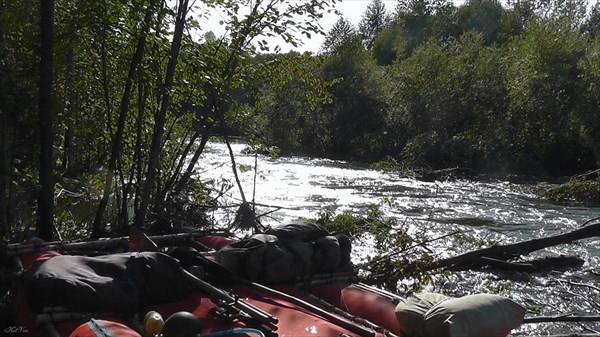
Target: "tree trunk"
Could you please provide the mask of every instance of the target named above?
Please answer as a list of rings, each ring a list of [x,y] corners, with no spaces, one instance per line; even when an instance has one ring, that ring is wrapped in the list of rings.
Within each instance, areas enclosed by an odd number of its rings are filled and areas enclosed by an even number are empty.
[[[105,180],[103,196],[99,204],[95,217],[92,233],[92,237],[98,237],[102,236],[104,231],[103,218],[111,193],[113,180],[116,168],[116,164],[121,154],[122,145],[126,119],[128,114],[131,94],[133,83],[138,66],[141,62],[146,42],[146,37],[148,33],[156,1],[152,1],[149,5],[145,13],[144,24],[140,35],[138,39],[136,49],[131,62],[125,84],[124,92],[120,103],[119,114],[117,129],[113,138],[110,156]]]
[[[52,128],[53,122],[52,99],[53,75],[53,31],[54,9],[54,0],[42,0],[40,9],[41,13],[40,21],[41,43],[40,73],[39,86],[39,105],[40,149],[40,161],[39,182],[41,186],[38,197],[38,209],[37,228],[39,237],[44,240],[51,241],[52,237],[54,222],[54,178],[53,171],[54,167],[53,156],[53,132]]]
[[[239,178],[236,161],[235,160],[235,156],[234,154],[230,143],[227,135],[226,133],[224,137],[230,158],[231,163],[232,167],[232,172],[234,173],[234,177],[240,193],[241,198],[243,203],[247,202],[240,179]],[[223,117],[222,119],[223,127],[225,127],[225,121]]]
[[[192,148],[196,141],[200,135],[200,130],[196,130],[193,135],[189,136],[189,140],[187,133],[182,139],[181,143],[179,147],[182,151],[175,157],[171,164],[171,168],[167,171],[172,173],[171,174],[164,184],[162,189],[157,192],[159,200],[167,200],[167,196],[171,190],[172,191],[177,178],[181,176],[183,167]]]
[[[158,113],[155,116],[155,120],[154,131],[149,155],[147,173],[142,192],[139,209],[136,210],[134,225],[137,228],[143,228],[145,222],[147,210],[150,202],[152,191],[157,180],[162,141],[166,120],[166,116],[170,103],[170,92],[172,85],[182,39],[188,7],[188,0],[178,0],[178,9],[171,49],[166,71],[164,84],[162,90],[162,98]]]
[[[101,41],[101,59],[102,79],[103,97],[105,108],[106,119],[107,123],[106,128],[109,132],[111,138],[113,137],[112,126],[112,108],[109,85],[108,78],[108,60],[106,43],[107,32],[108,28],[108,24],[104,24],[101,33],[100,37]]]
[[[4,69],[0,67],[0,241],[4,242],[4,241],[10,230],[7,215],[8,207],[7,209],[9,190],[9,185],[10,161],[8,152],[9,146],[8,131],[9,131],[7,114],[2,103],[5,102],[5,84]],[[0,25],[0,58],[5,57],[4,32]]]
[[[420,265],[418,267],[421,271],[442,268],[456,268],[460,266],[467,269],[471,266],[479,268],[483,265],[489,265],[491,261],[498,260],[505,261],[510,258],[528,254],[535,251],[556,245],[570,243],[582,239],[600,236],[600,222],[597,221],[600,217],[592,220],[587,224],[575,230],[568,232],[506,245],[497,245],[469,252],[453,257],[435,261],[426,266]],[[418,266],[409,264],[405,270],[409,270]],[[590,223],[592,221],[596,221],[595,223]]]
[[[148,90],[146,86],[144,86],[144,101],[140,103],[140,107],[138,119],[136,122],[136,130],[135,161],[136,165],[135,174],[135,181],[136,183],[134,187],[135,188],[134,195],[135,195],[134,202],[134,210],[137,210],[139,207],[142,188],[143,175],[146,167],[142,157],[143,149],[143,123],[145,116],[145,105],[146,99],[148,95],[147,92]]]
[[[76,113],[77,109],[74,105],[77,99],[72,87],[75,75],[75,60],[76,56],[74,47],[70,46],[67,56],[67,67],[65,79],[65,88],[66,94],[65,96],[68,103],[65,107],[65,114],[66,118],[65,123],[66,125],[64,135],[64,144],[61,170],[62,174],[66,174],[70,167],[73,152],[72,148],[72,144],[74,132],[72,126],[77,117],[73,117]],[[75,34],[73,31],[71,34]]]
[[[76,124],[79,107],[77,106],[78,98],[73,87],[76,74],[76,69],[77,53],[74,46],[78,41],[78,29],[79,23],[77,19],[69,25],[68,32],[68,40],[67,45],[68,51],[66,57],[66,66],[64,86],[65,95],[64,96],[65,103],[63,115],[65,127],[64,134],[62,159],[61,168],[61,173],[64,175],[68,173],[73,159],[73,148],[74,124]],[[75,1],[73,5],[76,9],[75,12],[80,13],[82,7],[80,1]]]
[[[129,196],[131,193],[134,197],[134,209],[137,207],[137,202],[138,198],[135,198],[138,195],[140,182],[142,181],[143,161],[142,163],[143,131],[143,124],[145,113],[146,100],[148,96],[148,87],[144,83],[144,78],[142,74],[138,74],[138,114],[135,127],[136,133],[136,140],[135,144],[131,170],[129,174],[128,181],[123,183],[123,188],[121,206],[119,218],[120,226],[125,226],[129,220]]]
[[[172,195],[176,195],[181,192],[192,175],[194,167],[195,167],[208,141],[209,137],[209,130],[212,128],[208,125],[202,134],[200,143],[188,165],[184,173],[179,178],[172,192]]]
[[[172,177],[172,185],[167,187],[172,188],[171,195],[178,195],[183,189],[189,180],[198,161],[209,139],[209,135],[210,131],[214,125],[214,122],[208,122],[208,124],[203,126],[200,143],[196,149],[192,158],[188,163],[187,167],[182,175]],[[206,117],[210,116],[216,108],[216,93],[213,87],[205,87],[205,92],[208,92],[207,99],[200,113]],[[204,118],[207,120],[211,120],[211,118]],[[165,195],[169,192],[165,191]],[[187,150],[186,152],[186,158],[187,156]]]

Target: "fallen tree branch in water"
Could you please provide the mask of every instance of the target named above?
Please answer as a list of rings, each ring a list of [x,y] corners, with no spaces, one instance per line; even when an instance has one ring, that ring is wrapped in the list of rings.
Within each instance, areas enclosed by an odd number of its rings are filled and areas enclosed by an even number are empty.
[[[437,237],[430,239],[425,240],[417,243],[408,247],[397,249],[395,249],[385,254],[375,257],[371,259],[365,263],[359,264],[356,267],[359,269],[368,269],[366,268],[368,265],[372,265],[391,258],[392,257],[406,252],[412,249],[419,247],[424,247],[428,243],[434,242],[448,237],[463,233],[463,231],[456,231]]]
[[[577,282],[567,281],[568,284],[574,286],[583,287],[587,288],[600,292],[600,288],[590,284],[581,283]]]
[[[485,263],[485,258],[506,261],[539,250],[557,245],[571,243],[578,240],[600,236],[600,222],[588,224],[570,232],[534,239],[512,244],[502,245],[497,245],[465,253],[454,257],[438,260],[425,265],[414,263],[404,270],[411,270],[411,268],[417,268],[421,271],[432,270],[442,268],[457,268],[457,266],[468,266],[473,265],[480,266]]]
[[[561,256],[550,257],[546,257],[538,259],[520,262],[516,262],[506,261],[498,259],[486,257],[481,257],[469,264],[463,264],[450,267],[451,270],[467,270],[490,267],[494,269],[511,271],[530,272],[541,272],[551,270],[561,270],[580,267],[586,262],[579,257],[575,256],[559,255]]]
[[[548,316],[528,317],[524,318],[523,323],[526,324],[534,323],[551,322],[600,322],[600,315],[584,315],[580,316],[576,315],[558,315],[556,316]]]
[[[549,337],[600,337],[600,333],[593,332],[591,333],[571,333],[567,334],[551,335],[544,336]]]

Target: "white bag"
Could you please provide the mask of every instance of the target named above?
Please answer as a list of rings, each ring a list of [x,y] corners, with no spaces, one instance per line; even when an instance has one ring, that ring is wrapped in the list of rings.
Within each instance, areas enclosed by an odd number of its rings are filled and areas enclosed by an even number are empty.
[[[432,307],[441,302],[451,298],[441,294],[433,293],[423,293],[421,294],[417,294],[400,301],[396,307],[395,311],[398,322],[401,329],[405,334],[412,337],[423,336],[425,335],[425,315]]]
[[[425,337],[506,337],[512,329],[519,327],[522,323],[526,311],[524,307],[505,297],[489,294],[476,294],[447,300],[437,304],[425,314]]]

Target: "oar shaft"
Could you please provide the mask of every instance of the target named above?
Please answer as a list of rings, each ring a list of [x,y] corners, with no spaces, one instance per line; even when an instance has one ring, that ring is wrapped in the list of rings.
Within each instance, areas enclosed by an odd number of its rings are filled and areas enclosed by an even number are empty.
[[[245,281],[245,283],[272,296],[278,297],[305,309],[316,313],[332,322],[341,326],[346,329],[364,337],[371,337],[375,336],[375,332],[360,325],[354,323],[331,313],[305,301],[296,297],[287,294],[255,282]]]
[[[219,300],[236,307],[247,314],[251,317],[260,321],[272,324],[277,324],[279,319],[252,305],[239,299],[235,298],[224,291],[199,278],[182,268],[184,275],[202,290]]]

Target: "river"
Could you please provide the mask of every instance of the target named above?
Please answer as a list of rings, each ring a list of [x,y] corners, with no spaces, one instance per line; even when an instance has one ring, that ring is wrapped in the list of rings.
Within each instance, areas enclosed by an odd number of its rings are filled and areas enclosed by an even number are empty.
[[[589,219],[600,215],[600,208],[558,205],[541,200],[527,192],[526,185],[499,179],[424,182],[389,173],[372,170],[360,164],[325,159],[301,157],[282,157],[275,159],[263,155],[243,154],[246,144],[232,144],[238,166],[244,168],[239,173],[246,198],[268,206],[258,207],[257,214],[274,211],[261,220],[266,225],[302,218],[315,218],[321,210],[364,212],[369,205],[376,204],[390,217],[397,219],[398,223],[409,227],[412,232],[425,232],[432,238],[456,231],[461,231],[480,241],[492,241],[502,244],[537,238],[575,229]],[[472,271],[435,275],[425,290],[457,296],[480,292],[494,292],[511,298],[529,308],[528,316],[565,314],[600,315],[600,290],[596,286],[600,281],[600,251],[597,240],[589,239],[573,244],[554,247],[532,254],[536,257],[558,254],[577,255],[586,261],[583,267],[575,270],[534,274],[514,272],[509,273]],[[203,181],[219,186],[230,186],[221,201],[223,206],[239,204],[241,198],[235,183],[227,148],[223,143],[211,142],[198,166],[198,172]],[[514,336],[542,335],[600,330],[600,323],[540,323],[524,325],[513,332]],[[451,236],[429,245],[436,257],[448,257],[477,248]],[[218,223],[229,223],[233,220],[235,208],[222,207],[212,215]],[[354,247],[355,261],[359,262],[369,251],[369,245]],[[400,282],[398,289],[400,295],[407,291]]]

